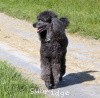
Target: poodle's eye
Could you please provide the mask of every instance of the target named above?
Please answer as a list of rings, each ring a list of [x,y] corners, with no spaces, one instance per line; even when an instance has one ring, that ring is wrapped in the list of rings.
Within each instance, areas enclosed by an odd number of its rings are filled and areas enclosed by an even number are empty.
[[[41,19],[38,19],[38,21],[41,21]]]
[[[51,18],[48,18],[46,21],[46,22],[51,23]]]
[[[42,18],[43,19],[38,18],[38,22],[39,21],[45,22],[46,21]]]

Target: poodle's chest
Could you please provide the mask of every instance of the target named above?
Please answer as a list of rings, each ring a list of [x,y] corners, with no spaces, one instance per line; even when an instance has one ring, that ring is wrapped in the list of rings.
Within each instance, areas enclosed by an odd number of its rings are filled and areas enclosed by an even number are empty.
[[[40,46],[45,50],[51,51],[55,50],[54,51],[56,50],[57,52],[57,49],[61,48],[61,44],[57,42],[53,42],[53,43],[48,42]]]
[[[62,48],[60,44],[56,42],[57,43],[47,43],[43,45],[41,45],[41,51],[40,49],[41,53],[41,54],[46,55],[44,56],[50,57],[54,55],[56,55],[56,54],[61,52]]]

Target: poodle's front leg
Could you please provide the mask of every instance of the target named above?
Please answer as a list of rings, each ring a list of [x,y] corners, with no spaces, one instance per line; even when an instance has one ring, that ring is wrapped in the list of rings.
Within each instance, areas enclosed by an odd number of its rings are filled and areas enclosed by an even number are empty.
[[[52,89],[51,76],[51,71],[50,60],[48,58],[44,57],[42,57],[41,60],[41,77],[45,82],[45,84],[48,89]]]
[[[60,70],[61,72],[61,61],[60,60],[55,58],[56,59],[52,59],[51,63],[53,76],[54,80],[55,87],[54,88],[56,87],[59,82],[59,80],[61,76],[60,72],[61,74]]]

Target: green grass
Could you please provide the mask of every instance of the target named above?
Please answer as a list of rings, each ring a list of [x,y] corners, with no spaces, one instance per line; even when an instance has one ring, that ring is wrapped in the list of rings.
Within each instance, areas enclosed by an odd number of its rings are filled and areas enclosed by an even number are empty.
[[[37,14],[42,11],[47,10],[52,10],[57,13],[60,17],[62,16],[66,16],[68,17],[70,21],[70,25],[68,29],[69,32],[72,33],[77,33],[81,35],[88,36],[90,36],[96,39],[99,39],[100,37],[100,0],[0,0],[0,10],[1,12],[5,12],[9,14],[10,15],[14,16],[21,19],[25,19],[32,22],[35,21],[36,17]]]
[[[35,88],[33,89],[38,89],[38,87],[34,84],[23,78],[20,73],[16,72],[16,71],[15,69],[11,67],[5,62],[0,61],[0,98],[44,98],[44,95],[40,94],[29,94],[31,93],[30,90],[30,89]]]

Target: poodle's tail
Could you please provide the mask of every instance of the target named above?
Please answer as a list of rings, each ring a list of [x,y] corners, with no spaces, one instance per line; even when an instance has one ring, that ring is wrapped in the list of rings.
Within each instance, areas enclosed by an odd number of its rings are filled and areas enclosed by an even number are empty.
[[[70,23],[68,19],[69,18],[63,17],[60,18],[60,19],[63,23],[66,29],[67,26],[68,28],[69,23]]]

